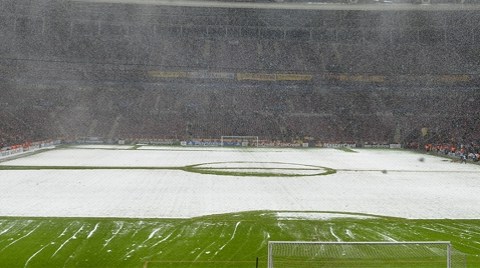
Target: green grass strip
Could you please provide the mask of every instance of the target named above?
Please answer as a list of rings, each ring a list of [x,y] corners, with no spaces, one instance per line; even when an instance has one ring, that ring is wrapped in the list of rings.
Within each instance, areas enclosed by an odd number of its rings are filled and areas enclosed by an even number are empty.
[[[279,219],[277,212],[267,211],[254,211],[251,212],[223,214],[186,219],[136,219],[108,218],[50,218],[0,217],[0,266],[5,267],[193,267],[255,267],[256,258],[259,257],[259,267],[266,267],[268,241],[365,241],[451,241],[455,249],[465,254],[467,267],[480,267],[480,224],[480,220],[413,220],[381,217],[364,219],[356,218],[357,214],[351,214],[351,218],[332,218],[323,220],[307,219]],[[378,267],[400,267],[394,255],[389,266]],[[358,267],[353,263],[348,267]],[[414,267],[431,267],[426,265]]]
[[[202,174],[216,175],[235,176],[275,177],[289,177],[312,176],[327,175],[336,173],[336,170],[331,168],[301,165],[302,166],[318,168],[320,172],[313,174],[293,174],[274,172],[267,172],[271,170],[309,170],[313,169],[301,168],[285,168],[281,167],[277,168],[274,167],[270,168],[241,167],[237,168],[229,167],[204,167],[204,165],[211,164],[221,164],[224,162],[218,162],[216,163],[207,163],[178,167],[162,167],[148,166],[142,167],[136,166],[132,167],[126,166],[32,166],[10,165],[0,165],[0,170],[177,170]],[[251,171],[247,171],[249,170],[258,169],[265,170],[265,172]],[[241,169],[246,171],[231,171],[234,169]],[[273,163],[276,164],[289,164],[287,163]],[[242,162],[230,162],[233,163],[244,163]]]
[[[136,167],[120,166],[32,166],[10,165],[0,165],[0,170],[184,170],[184,167],[158,167],[148,166],[142,167],[134,166]]]

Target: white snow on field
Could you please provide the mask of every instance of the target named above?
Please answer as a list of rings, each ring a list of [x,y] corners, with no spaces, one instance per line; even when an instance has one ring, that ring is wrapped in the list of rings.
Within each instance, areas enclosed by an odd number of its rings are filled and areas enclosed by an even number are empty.
[[[301,219],[318,220],[325,220],[343,218],[369,219],[377,218],[375,216],[361,215],[348,214],[334,213],[324,213],[302,212],[278,212],[277,214],[276,212],[278,220],[279,219],[286,220],[297,220]]]
[[[219,163],[204,164],[198,167],[205,168],[261,168],[265,169],[274,168],[293,169],[312,170],[318,170],[320,167],[306,165],[292,164],[287,163],[269,162],[223,162]]]
[[[117,150],[126,149],[130,149],[134,147],[133,145],[117,145],[99,144],[86,144],[84,145],[74,145],[70,146],[71,148],[88,149],[119,149]]]
[[[143,145],[136,149],[139,150],[165,150],[186,151],[208,151],[223,150],[227,149],[228,150],[236,150],[233,148],[224,148],[226,147],[221,148],[216,146],[210,146],[212,147],[207,146],[189,147],[167,146],[168,147],[163,146],[153,145]]]
[[[217,170],[226,171],[230,173],[236,173],[234,172],[245,173],[255,173],[257,174],[262,173],[260,174],[270,173],[286,175],[304,175],[302,176],[309,175],[320,174],[325,172],[325,170],[313,170],[309,169],[305,170],[301,170],[279,169],[257,169],[254,168],[250,169],[228,169],[224,170],[220,169],[214,169],[212,170]]]
[[[336,174],[324,176],[296,177],[240,177],[199,174],[173,170],[0,170],[0,216],[92,217],[183,218],[222,213],[256,210],[295,211],[332,211],[381,215],[411,218],[447,218],[456,219],[465,218],[480,219],[480,213],[480,165],[452,163],[440,157],[426,156],[406,151],[390,150],[359,150],[356,154],[333,149],[264,149],[260,148],[241,150],[222,148],[207,151],[197,150],[189,151],[165,146],[162,150],[117,150],[59,149],[1,163],[0,165],[77,166],[149,166],[168,167],[220,162],[277,162],[328,167],[338,169]],[[419,161],[420,156],[426,160]]]

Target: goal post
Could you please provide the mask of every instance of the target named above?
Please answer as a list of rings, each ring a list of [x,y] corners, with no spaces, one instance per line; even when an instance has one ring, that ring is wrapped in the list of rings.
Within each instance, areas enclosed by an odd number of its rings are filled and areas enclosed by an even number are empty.
[[[249,147],[247,146],[254,147],[258,147],[259,145],[259,137],[257,136],[221,136],[221,146],[236,146]]]
[[[441,268],[466,267],[466,256],[463,254],[453,249],[451,243],[447,241],[424,241],[402,242],[318,242],[296,241],[270,241],[268,244],[268,268],[327,267],[345,268],[360,267],[402,267]]]

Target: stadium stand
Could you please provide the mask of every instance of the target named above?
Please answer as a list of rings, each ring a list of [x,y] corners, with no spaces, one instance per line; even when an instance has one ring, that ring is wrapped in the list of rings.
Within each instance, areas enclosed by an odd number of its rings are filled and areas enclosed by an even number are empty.
[[[177,139],[200,138],[217,138],[223,135],[254,135],[266,139],[288,141],[310,137],[323,142],[381,143],[438,142],[466,142],[480,139],[478,117],[480,55],[476,40],[480,39],[480,12],[474,9],[433,11],[417,10],[291,10],[204,8],[124,4],[84,3],[76,1],[36,1],[25,5],[18,1],[1,1],[0,6],[0,78],[3,88],[0,100],[0,141],[3,145],[53,138],[73,140],[85,137],[97,137],[110,142],[122,139],[162,138]]]

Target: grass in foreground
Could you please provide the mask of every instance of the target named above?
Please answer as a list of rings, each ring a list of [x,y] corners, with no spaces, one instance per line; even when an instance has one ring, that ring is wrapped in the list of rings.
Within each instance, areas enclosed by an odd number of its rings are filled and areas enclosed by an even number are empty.
[[[383,218],[363,219],[347,218],[324,220],[294,220],[278,219],[276,213],[263,211],[208,216],[190,219],[107,219],[85,218],[0,218],[0,267],[196,267],[255,267],[256,258],[259,257],[259,267],[266,267],[267,241],[291,240],[320,241],[387,241],[393,239],[399,241],[420,241],[424,240],[451,241],[456,249],[467,255],[467,267],[480,267],[480,220],[410,220],[394,218]]]

